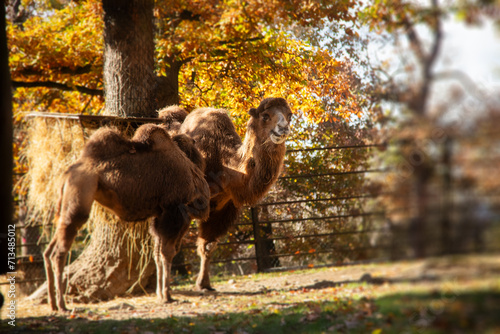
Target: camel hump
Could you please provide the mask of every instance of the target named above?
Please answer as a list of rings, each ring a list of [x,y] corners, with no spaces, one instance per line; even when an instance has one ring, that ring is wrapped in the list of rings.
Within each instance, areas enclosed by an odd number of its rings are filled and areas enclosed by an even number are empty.
[[[186,110],[182,107],[177,105],[173,105],[162,109],[158,111],[158,117],[162,119],[166,122],[171,122],[175,121],[181,123],[184,121],[188,114]]]
[[[158,117],[163,120],[163,124],[160,125],[172,136],[176,134],[184,121],[188,114],[184,108],[177,105],[173,105],[162,109],[158,111]]]
[[[132,139],[132,142],[146,145],[147,148],[151,150],[163,150],[168,149],[172,147],[172,140],[169,134],[160,126],[153,124],[144,124],[137,129]]]
[[[204,108],[200,108],[191,112],[186,118],[179,131],[196,140],[196,146],[205,157],[207,171],[219,171],[224,163],[229,163],[237,149],[241,146],[242,142],[228,114],[228,111],[224,109]]]
[[[104,127],[106,128],[101,128],[94,132],[85,145],[81,157],[88,157],[94,159],[104,160],[108,158],[128,152],[131,150],[132,146],[129,140],[123,137],[117,129],[110,128]]]
[[[210,145],[218,144],[219,145],[239,146],[241,143],[241,139],[237,133],[235,128],[228,114],[228,111],[224,109],[204,108],[199,108],[190,113],[182,125],[180,131],[195,139],[198,147],[205,144]],[[217,143],[207,143],[213,140],[217,141]]]

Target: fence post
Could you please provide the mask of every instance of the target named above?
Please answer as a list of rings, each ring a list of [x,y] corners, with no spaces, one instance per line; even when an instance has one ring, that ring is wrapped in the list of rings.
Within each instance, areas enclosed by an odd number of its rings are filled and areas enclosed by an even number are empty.
[[[255,253],[257,265],[257,272],[263,272],[264,268],[263,261],[263,256],[262,252],[263,248],[262,241],[262,232],[260,227],[258,213],[259,215],[258,208],[254,207],[251,207],[251,212],[253,228],[254,238],[255,249]]]
[[[452,149],[453,142],[451,137],[447,135],[443,144],[442,160],[443,168],[443,173],[442,177],[443,185],[443,200],[442,204],[441,235],[441,244],[443,254],[448,254],[452,252],[451,234],[450,209],[451,211],[452,175],[451,171],[452,167],[451,163]]]

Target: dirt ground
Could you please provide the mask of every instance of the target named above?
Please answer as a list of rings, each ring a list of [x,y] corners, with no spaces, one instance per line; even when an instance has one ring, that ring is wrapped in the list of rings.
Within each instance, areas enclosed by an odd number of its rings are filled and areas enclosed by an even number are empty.
[[[215,292],[203,292],[193,291],[193,285],[173,286],[173,296],[176,301],[170,304],[158,304],[154,294],[147,296],[118,298],[113,300],[96,304],[85,304],[71,303],[71,297],[68,307],[73,309],[73,314],[97,311],[96,316],[99,312],[108,311],[105,317],[119,320],[132,316],[136,317],[167,316],[195,315],[202,313],[230,312],[240,307],[241,302],[251,303],[261,295],[291,292],[319,291],[334,288],[339,289],[351,283],[365,282],[370,286],[375,286],[381,294],[385,287],[394,290],[395,285],[420,284],[428,288],[443,283],[454,284],[473,279],[485,279],[498,277],[500,273],[500,256],[465,256],[438,258],[423,260],[336,267],[243,276],[233,276],[224,281],[214,283]],[[32,301],[20,300],[17,312],[18,318],[38,316],[49,316],[54,314],[47,304],[33,305]]]
[[[251,314],[265,311],[276,312],[302,303],[332,301],[343,299],[348,300],[373,299],[401,293],[421,291],[425,292],[440,291],[457,295],[468,289],[500,291],[500,255],[482,255],[480,256],[456,256],[421,260],[321,268],[297,271],[292,271],[229,277],[214,283],[215,292],[195,292],[191,283],[173,287],[173,297],[177,300],[169,304],[158,304],[155,295],[122,297],[110,301],[93,304],[74,303],[69,299],[68,307],[73,309],[71,313],[62,316],[68,319],[84,319],[88,321],[173,318],[178,317],[193,319],[202,316],[215,316],[223,314]],[[52,311],[46,303],[37,304],[25,299],[19,301],[16,316],[18,325],[22,327],[24,323],[32,327],[41,319],[50,323],[51,319],[60,319],[61,315]],[[2,311],[2,322],[6,321],[5,307]],[[126,331],[123,333],[134,333],[134,331]]]

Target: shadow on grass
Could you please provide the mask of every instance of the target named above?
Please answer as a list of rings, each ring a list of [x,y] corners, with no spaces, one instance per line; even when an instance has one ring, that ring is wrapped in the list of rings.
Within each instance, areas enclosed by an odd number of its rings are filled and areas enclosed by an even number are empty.
[[[239,313],[226,313],[214,315],[200,315],[193,317],[174,317],[145,319],[113,320],[102,319],[94,320],[83,318],[69,319],[64,317],[25,318],[16,320],[16,327],[9,326],[3,318],[0,328],[0,333],[118,333],[122,334],[145,333],[289,333],[317,333],[328,332],[351,333],[399,333],[403,332],[416,333],[474,333],[495,332],[500,330],[500,293],[483,290],[463,293],[426,293],[394,294],[375,299],[364,298],[360,299],[338,298],[333,294],[331,300],[324,302],[304,302],[287,305],[284,303],[268,304],[264,310],[248,309]]]

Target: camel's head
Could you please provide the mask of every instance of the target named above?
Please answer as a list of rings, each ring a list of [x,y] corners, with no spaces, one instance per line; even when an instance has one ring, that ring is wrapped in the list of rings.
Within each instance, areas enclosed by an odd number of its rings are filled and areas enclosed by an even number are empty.
[[[282,98],[266,98],[260,103],[259,107],[250,109],[249,113],[252,117],[254,121],[253,122],[256,126],[257,135],[264,139],[268,138],[275,144],[280,144],[284,143],[291,131],[290,126],[292,112],[286,100]]]

